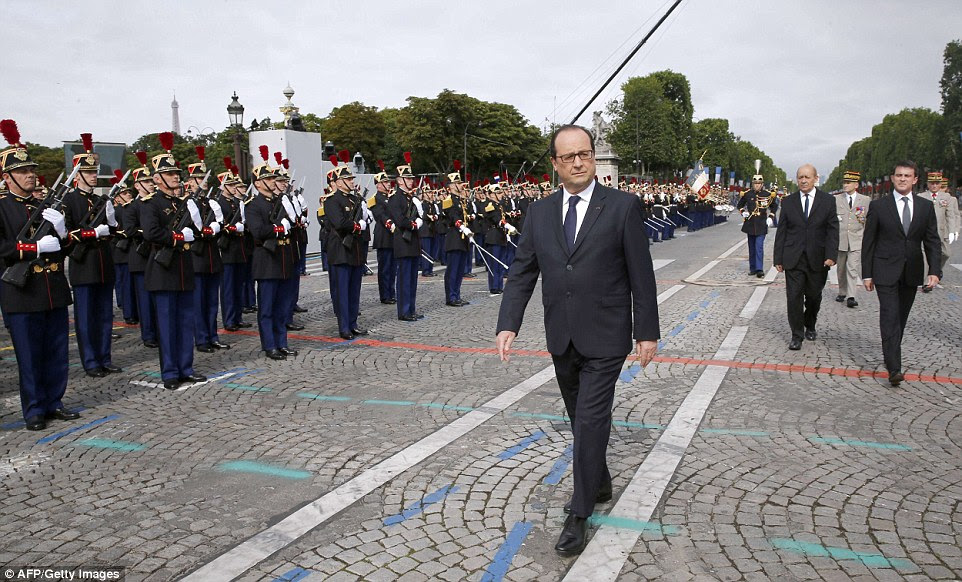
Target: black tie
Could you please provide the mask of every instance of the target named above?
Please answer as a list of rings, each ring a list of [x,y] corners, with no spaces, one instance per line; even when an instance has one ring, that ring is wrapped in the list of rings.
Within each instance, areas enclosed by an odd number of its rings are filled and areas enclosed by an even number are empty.
[[[853,196],[849,196],[849,206],[850,210],[852,209],[853,205]]]
[[[909,201],[907,196],[903,196],[901,201],[903,202],[902,219],[903,232],[907,235],[909,231],[911,222],[911,218],[908,203]]]
[[[573,251],[576,234],[577,224],[577,219],[576,204],[580,201],[580,197],[575,195],[568,199],[569,207],[565,216],[563,227],[569,253]]]
[[[806,221],[808,220],[809,212],[809,198],[807,193],[804,197],[804,213]]]

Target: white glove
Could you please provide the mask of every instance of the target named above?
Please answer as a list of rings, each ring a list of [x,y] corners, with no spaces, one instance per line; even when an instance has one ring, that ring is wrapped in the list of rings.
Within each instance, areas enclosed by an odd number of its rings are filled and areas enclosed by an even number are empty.
[[[365,230],[367,227],[367,221],[363,219],[358,222],[361,231]]]
[[[184,238],[183,241],[189,243],[195,240],[194,232],[190,227],[185,227],[181,232]]]
[[[224,222],[224,217],[222,209],[219,203],[215,200],[209,200],[209,205],[214,214],[216,222]]]
[[[741,213],[742,217],[747,219],[750,215],[751,214],[747,211],[743,210]]]
[[[293,216],[300,216],[303,210],[303,208],[296,196],[291,196],[291,200],[293,208],[296,214]]]
[[[107,224],[102,224],[95,227],[96,238],[101,238],[110,235],[110,228]]]
[[[418,211],[419,216],[423,216],[424,215],[422,202],[416,197],[413,197],[412,200]]]
[[[36,244],[37,246],[37,253],[38,255],[42,254],[53,253],[61,250],[60,239],[53,235],[46,235],[38,240]]]
[[[418,229],[420,229],[423,225],[423,221],[421,218],[417,218],[415,221],[416,227]]]
[[[506,222],[505,225],[505,230],[511,235],[513,235],[517,233],[517,229],[511,224]]]
[[[473,238],[473,232],[464,224],[463,224],[459,227],[459,231],[465,236],[469,238]]]
[[[291,227],[291,225],[287,218],[283,218],[281,221],[281,225],[284,229],[284,234],[288,233]]]
[[[287,196],[282,197],[282,204],[286,212],[288,217],[294,218],[299,215],[296,212],[295,214],[293,206]]]
[[[767,226],[771,228],[774,228],[774,222],[771,216],[767,217],[766,222]]]
[[[949,233],[948,240],[948,244],[952,244],[959,239],[959,233]]]
[[[373,221],[373,215],[367,206],[363,207],[363,213],[362,213],[365,220],[369,223]]]
[[[240,202],[240,207],[239,205],[241,217],[242,222],[246,222],[246,215],[245,211],[246,209],[246,205],[244,202]]]
[[[117,227],[118,223],[116,217],[115,209],[111,201],[107,200],[105,207],[105,211],[106,219],[108,225],[113,227]]]
[[[219,222],[212,222],[209,226],[213,232],[214,236],[221,232],[221,226]]]
[[[245,232],[244,231],[245,226],[242,222],[238,222],[233,226],[235,226],[236,232],[241,233]]]
[[[202,230],[202,221],[200,213],[198,208],[196,204],[192,198],[187,201],[187,207],[193,223],[197,230]]]
[[[304,198],[302,194],[298,193],[296,197],[297,200],[302,210],[307,208],[306,200]]]
[[[64,215],[58,211],[51,208],[45,208],[42,212],[43,218],[52,225],[54,229],[60,238],[64,238],[67,234]]]

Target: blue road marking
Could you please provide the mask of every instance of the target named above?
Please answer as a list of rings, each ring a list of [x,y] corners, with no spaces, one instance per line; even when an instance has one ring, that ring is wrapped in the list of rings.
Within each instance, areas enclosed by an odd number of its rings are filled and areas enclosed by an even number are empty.
[[[509,448],[498,455],[501,460],[506,460],[511,458],[516,455],[535,442],[539,440],[547,434],[539,430],[520,441],[516,445]]]
[[[545,478],[543,482],[549,485],[557,485],[562,479],[567,470],[567,468],[572,461],[573,457],[573,445],[569,445],[563,452],[561,456],[556,460],[549,473]]]
[[[0,425],[0,430],[12,430],[21,428],[25,427],[25,421],[21,420]],[[67,407],[68,410],[71,410],[79,413],[84,411],[87,409],[84,407]]]
[[[296,582],[305,578],[310,575],[311,571],[298,567],[291,570],[274,579],[273,582]]]
[[[524,540],[533,527],[533,524],[525,521],[520,521],[515,523],[511,531],[508,535],[505,541],[499,548],[491,563],[481,578],[481,582],[500,582],[506,574],[509,569],[514,557],[519,550]]]
[[[42,438],[37,441],[37,444],[46,444],[73,433],[79,431],[97,426],[106,422],[120,418],[120,415],[112,415],[78,426],[74,427]]]
[[[383,522],[385,526],[393,525],[401,522],[423,512],[424,508],[440,501],[450,494],[456,492],[459,488],[456,486],[448,485],[426,496],[422,499],[415,502],[399,514],[394,515],[384,518]]]

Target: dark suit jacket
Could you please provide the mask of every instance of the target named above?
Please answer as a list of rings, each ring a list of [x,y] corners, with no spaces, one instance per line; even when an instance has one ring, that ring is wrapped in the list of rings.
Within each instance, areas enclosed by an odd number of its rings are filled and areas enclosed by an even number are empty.
[[[657,292],[640,201],[635,196],[596,184],[573,251],[569,254],[563,232],[562,190],[530,205],[515,260],[511,266],[501,303],[497,332],[507,330],[516,332],[520,329],[525,308],[541,273],[547,347],[552,354],[563,354],[570,342],[585,357],[613,357],[626,355],[632,348],[632,340],[657,340],[660,336],[656,296]]]
[[[773,265],[782,265],[786,270],[795,268],[803,252],[806,254],[810,268],[819,268],[827,258],[837,262],[839,237],[839,225],[834,196],[816,188],[814,199],[810,206],[808,219],[805,218],[800,192],[796,192],[786,197],[781,204],[781,212],[775,238],[773,260]]]
[[[903,231],[900,212],[894,195],[887,195],[870,203],[862,239],[862,278],[871,278],[876,285],[895,285],[901,278],[906,285],[918,286],[924,283],[923,248],[929,267],[929,274],[941,277],[941,245],[938,235],[936,214],[932,202],[914,195],[912,219],[907,236]]]

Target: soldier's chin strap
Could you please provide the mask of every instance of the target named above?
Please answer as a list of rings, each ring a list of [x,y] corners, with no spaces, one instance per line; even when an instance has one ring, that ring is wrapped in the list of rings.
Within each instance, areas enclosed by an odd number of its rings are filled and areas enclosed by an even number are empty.
[[[16,185],[18,190],[25,193],[25,197],[28,197],[32,195],[32,191],[28,191],[27,189],[22,186],[12,173],[7,173],[8,177],[6,180],[7,182],[11,182]]]
[[[159,175],[166,189],[172,193],[176,196],[176,191],[177,189],[169,184],[166,179],[164,175],[165,173],[161,172]]]
[[[86,178],[83,172],[78,172],[78,178],[82,181],[84,185],[88,187],[91,190],[85,190],[85,192],[89,192],[93,190],[96,184],[96,177],[94,183],[94,184],[89,183]]]

